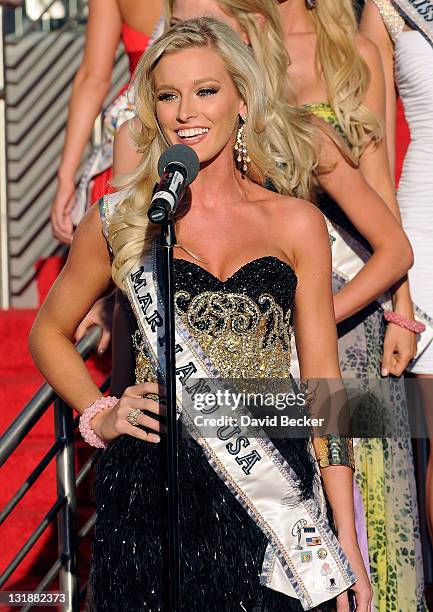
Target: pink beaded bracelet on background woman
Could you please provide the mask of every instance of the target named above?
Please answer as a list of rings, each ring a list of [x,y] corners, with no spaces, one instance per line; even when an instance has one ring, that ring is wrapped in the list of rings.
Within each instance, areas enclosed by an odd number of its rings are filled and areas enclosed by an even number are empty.
[[[114,407],[120,399],[113,396],[106,397],[102,396],[85,409],[79,420],[79,430],[84,440],[89,444],[97,448],[105,448],[108,446],[108,442],[99,437],[93,430],[91,426],[91,420],[96,414],[104,410]]]
[[[408,330],[415,333],[421,333],[425,331],[426,327],[423,323],[406,317],[402,315],[392,311],[384,311],[384,317],[387,322],[392,323]]]

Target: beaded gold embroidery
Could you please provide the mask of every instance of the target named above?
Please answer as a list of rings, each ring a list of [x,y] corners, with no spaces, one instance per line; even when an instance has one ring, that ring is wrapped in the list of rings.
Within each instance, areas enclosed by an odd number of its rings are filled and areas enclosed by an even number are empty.
[[[291,311],[284,313],[272,296],[265,294],[261,295],[257,303],[247,296],[242,294],[217,292],[203,292],[192,298],[187,291],[178,291],[175,295],[176,308],[184,323],[223,376],[227,378],[286,378],[290,370],[290,325]],[[331,435],[319,440],[319,466],[323,468],[333,465],[343,465],[355,468],[352,440]],[[149,359],[145,352],[140,332],[137,330],[133,336],[133,343],[136,356],[135,378],[137,383],[157,382]]]
[[[136,384],[141,384],[147,382],[158,382],[153,372],[151,363],[145,352],[140,332],[136,330],[132,337],[133,344],[135,352],[135,374]]]
[[[403,30],[405,24],[404,20],[393,6],[389,0],[372,0],[378,9],[381,16],[391,38],[394,43],[395,44],[399,36]]]
[[[286,378],[290,370],[290,310],[284,315],[282,308],[277,304],[272,296],[265,294],[261,295],[256,303],[246,295],[220,292],[203,292],[191,299],[190,293],[179,291],[175,295],[176,309],[190,332],[197,340],[223,377],[232,378]],[[150,361],[144,351],[140,333],[136,331],[132,338],[136,356],[135,376],[137,384],[148,381],[155,381]]]
[[[286,378],[290,370],[290,310],[284,315],[283,310],[269,294],[262,294],[256,302],[248,296],[243,294],[219,292],[203,292],[193,298],[185,291],[178,291],[175,295],[176,308],[184,323],[224,378]]]

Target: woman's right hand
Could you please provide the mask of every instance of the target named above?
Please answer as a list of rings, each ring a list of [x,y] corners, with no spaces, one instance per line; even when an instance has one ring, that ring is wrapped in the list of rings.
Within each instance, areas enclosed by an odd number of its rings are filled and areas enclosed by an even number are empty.
[[[356,537],[345,538],[339,535],[338,539],[356,577],[356,581],[350,589],[354,595],[356,606],[356,610],[360,612],[371,612],[373,593],[370,582],[359,547]],[[350,609],[347,591],[337,597],[337,612],[349,612]]]
[[[56,239],[65,244],[71,244],[73,236],[74,229],[71,217],[71,212],[74,203],[75,189],[74,181],[70,179],[59,179],[55,198],[52,204],[50,217],[53,235]]]
[[[91,421],[91,426],[96,435],[107,441],[112,441],[121,435],[126,434],[136,437],[148,442],[156,443],[161,440],[158,434],[166,432],[165,424],[146,413],[150,413],[166,417],[166,408],[165,404],[143,397],[148,394],[155,394],[161,396],[164,389],[156,383],[148,382],[128,387],[121,398],[113,408],[104,410],[96,414]],[[148,432],[144,431],[137,426],[132,425],[128,422],[127,417],[130,411],[137,408],[144,412],[138,418],[138,424],[153,431]]]

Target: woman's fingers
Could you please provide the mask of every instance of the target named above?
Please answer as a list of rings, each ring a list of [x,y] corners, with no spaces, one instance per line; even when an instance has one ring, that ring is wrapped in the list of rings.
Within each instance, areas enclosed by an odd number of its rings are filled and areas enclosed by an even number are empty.
[[[144,431],[137,427],[127,424],[130,426],[123,433],[127,434],[150,443],[156,443],[160,442],[160,437],[157,433],[149,432]]]
[[[371,612],[372,594],[372,590],[370,584],[363,585],[359,585],[355,584],[352,588],[353,592],[355,596],[356,606],[356,612]]]
[[[146,397],[146,395],[161,396],[165,396],[165,388],[153,382],[147,382],[140,384],[131,386],[126,389],[122,397],[113,409],[113,413],[110,420],[117,435],[127,434],[145,441],[155,443],[159,442],[160,438],[159,434],[166,432],[166,428],[165,424],[156,418],[151,417],[152,414],[161,416],[165,416],[166,412],[166,408],[165,404]],[[142,413],[137,413],[136,418],[136,425],[132,425],[128,420],[128,415],[134,410],[138,410]],[[145,427],[151,431],[144,431],[139,427]]]
[[[151,382],[147,382],[145,383],[139,384],[128,387],[124,392],[123,397],[130,397],[141,398],[148,394],[152,394],[157,395],[161,397],[165,397],[166,392],[165,387],[157,383]]]
[[[159,433],[166,433],[166,427],[164,423],[145,414],[143,414],[137,417],[137,424],[146,427],[147,429],[151,429]]]
[[[126,418],[126,416],[132,409],[136,408],[142,411],[145,411],[164,416],[166,415],[166,407],[164,403],[156,401],[152,399],[147,399],[140,397],[127,397],[123,396],[119,402],[118,409],[119,414],[124,418]]]
[[[408,354],[400,354],[395,356],[395,361],[392,365],[390,369],[390,373],[395,376],[400,377],[403,373],[407,366],[411,360],[411,356]]]
[[[126,420],[126,418],[115,418],[114,427],[117,435],[127,434],[150,442],[159,442],[160,438],[159,433],[165,433],[165,426],[157,420],[145,415],[140,415],[137,420],[137,425],[133,425]],[[152,431],[147,432],[141,429],[138,425],[143,426]]]
[[[110,344],[111,340],[111,330],[104,326],[102,329],[102,335],[97,350],[100,355],[104,354],[107,350]]]
[[[393,357],[394,345],[385,338],[383,349],[383,353],[381,363],[381,375],[384,377],[388,376],[393,362]]]
[[[370,591],[368,588],[363,588],[356,590],[356,585],[354,585],[353,592],[355,596],[356,606],[356,612],[371,612],[371,600],[372,602]],[[336,608],[337,612],[350,612],[351,608],[349,602],[348,591],[345,591],[338,596],[336,600],[337,604]]]
[[[53,204],[50,217],[51,217],[52,230],[55,237],[62,242],[66,244],[70,244],[73,237],[73,225],[69,208],[68,207],[68,200],[63,197],[59,196]]]
[[[75,185],[73,180],[64,181],[60,180],[58,186],[55,198],[52,204],[51,211],[51,221],[53,233],[57,239],[66,244],[71,244],[74,229],[71,216],[71,211],[73,207],[75,199]]]
[[[131,435],[149,442],[159,442],[160,440],[158,433],[166,433],[166,427],[164,423],[157,419],[152,417],[149,413],[161,416],[165,416],[166,412],[166,405],[152,399],[147,399],[142,397],[143,394],[157,394],[160,390],[157,383],[145,383],[128,388],[116,406],[116,411],[115,426],[118,433]],[[136,425],[132,425],[127,419],[132,410],[138,410],[142,413],[136,415]],[[139,426],[142,426],[153,431],[147,432],[141,430]]]
[[[63,218],[52,214],[51,218],[52,230],[54,237],[58,240],[64,244],[71,244],[73,236],[73,226],[71,221],[67,226],[64,227]]]
[[[77,342],[86,334],[89,329],[95,325],[102,326],[102,333],[100,341],[97,348],[98,354],[102,354],[105,353],[109,346],[111,339],[111,330],[105,326],[101,325],[101,321],[96,318],[94,319],[88,315],[87,315],[76,329],[74,337]]]
[[[347,591],[346,591],[337,596],[336,600],[337,604],[336,608],[337,612],[350,612],[350,610]]]

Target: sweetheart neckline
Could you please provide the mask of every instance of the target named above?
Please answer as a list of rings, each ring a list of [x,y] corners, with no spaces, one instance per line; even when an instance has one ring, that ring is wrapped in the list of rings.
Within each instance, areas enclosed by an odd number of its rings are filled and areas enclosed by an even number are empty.
[[[221,279],[202,266],[192,261],[182,258],[175,258],[173,262],[184,262],[193,266],[199,269],[213,278],[222,284],[226,284],[240,273],[250,266],[260,261],[268,259],[272,259],[277,261],[287,267],[293,274],[297,281],[297,276],[295,271],[291,265],[276,256],[271,256],[269,255],[256,258],[247,262],[243,264],[224,280]]]

